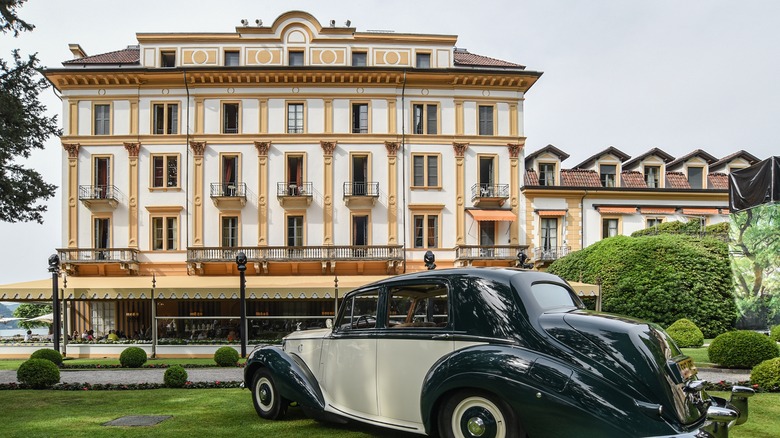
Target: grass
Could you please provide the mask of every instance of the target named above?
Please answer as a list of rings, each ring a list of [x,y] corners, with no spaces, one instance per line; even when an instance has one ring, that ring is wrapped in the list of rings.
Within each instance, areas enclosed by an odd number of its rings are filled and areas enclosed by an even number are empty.
[[[698,367],[713,367],[717,365],[710,362],[708,356],[707,347],[701,347],[699,348],[681,348],[683,354],[690,356],[693,360],[695,365]]]
[[[210,365],[217,366],[212,358],[175,358],[173,359],[150,359],[145,363],[148,365],[152,364],[159,365],[163,364],[170,365],[178,364],[179,365],[185,365],[189,364],[196,365]],[[81,365],[119,365],[119,358],[91,359],[84,359],[65,359],[63,363],[71,367]],[[19,366],[26,359],[4,359],[0,361],[0,370],[17,370]],[[239,359],[239,362],[245,362],[245,359]]]
[[[3,408],[3,436],[28,438],[57,436],[62,437],[145,437],[153,435],[169,437],[216,436],[271,436],[275,438],[298,437],[327,437],[350,438],[373,437],[389,438],[394,437],[413,438],[419,436],[355,423],[342,426],[308,420],[299,409],[291,409],[284,421],[268,421],[260,419],[254,411],[249,392],[241,389],[212,389],[202,390],[160,389],[139,391],[48,391],[18,390],[0,391],[0,404]],[[731,430],[731,438],[772,438],[780,436],[780,393],[761,393],[750,400],[750,417],[747,423]],[[150,427],[108,427],[101,424],[126,415],[172,415],[171,419]],[[727,398],[729,393],[712,393]]]

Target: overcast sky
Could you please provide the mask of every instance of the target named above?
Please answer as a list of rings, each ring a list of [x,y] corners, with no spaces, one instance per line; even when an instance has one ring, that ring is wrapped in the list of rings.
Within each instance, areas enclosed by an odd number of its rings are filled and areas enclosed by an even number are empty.
[[[700,148],[719,158],[743,148],[761,159],[780,154],[780,1],[670,0],[561,0],[459,1],[455,0],[267,1],[134,1],[29,0],[18,14],[37,28],[17,38],[0,34],[0,57],[8,61],[13,47],[27,54],[37,52],[44,66],[57,67],[72,57],[67,44],[78,42],[89,55],[121,49],[136,43],[135,32],[232,32],[244,17],[253,23],[258,18],[269,24],[282,13],[295,9],[312,13],[324,26],[333,18],[341,25],[349,18],[358,31],[383,29],[401,32],[459,35],[457,46],[476,53],[526,65],[527,69],[545,72],[525,97],[526,153],[551,143],[570,154],[563,167],[571,167],[598,151],[612,145],[634,157],[656,146],[677,157]],[[61,190],[49,202],[44,224],[0,224],[0,285],[48,277],[46,258],[62,245]],[[27,163],[41,172],[48,181],[61,187],[61,143],[52,137],[45,151],[36,152]],[[61,114],[61,103],[50,89],[42,97],[51,114]]]

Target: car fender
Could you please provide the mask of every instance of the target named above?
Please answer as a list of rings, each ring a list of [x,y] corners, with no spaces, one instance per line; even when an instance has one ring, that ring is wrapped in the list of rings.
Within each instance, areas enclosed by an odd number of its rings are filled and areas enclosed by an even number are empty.
[[[267,368],[272,374],[279,395],[289,400],[294,401],[304,407],[315,410],[324,410],[325,406],[324,397],[316,378],[305,363],[297,356],[288,354],[277,346],[264,346],[254,351],[249,359],[244,373],[246,385],[250,387],[255,371],[262,367]]]

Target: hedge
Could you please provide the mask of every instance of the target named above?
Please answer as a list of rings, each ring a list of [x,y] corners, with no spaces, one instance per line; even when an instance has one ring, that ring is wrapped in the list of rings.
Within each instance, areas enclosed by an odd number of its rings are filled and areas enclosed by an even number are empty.
[[[689,347],[701,347],[704,343],[704,336],[701,330],[690,320],[684,318],[679,320],[678,320],[666,329],[667,334],[674,340],[678,347],[684,348]]]
[[[34,389],[44,389],[52,386],[60,381],[60,372],[58,368],[52,361],[45,359],[39,359],[33,358],[22,363],[17,370],[17,380],[22,383]]]
[[[766,360],[778,357],[778,349],[777,344],[764,334],[746,330],[737,330],[719,335],[711,342],[708,348],[708,354],[710,361],[724,367],[749,369]]]
[[[145,350],[139,347],[129,347],[122,351],[119,358],[120,363],[123,367],[134,368],[138,368],[142,366],[147,360],[147,356]]]
[[[236,366],[239,359],[239,354],[234,348],[230,347],[221,347],[215,351],[214,356],[214,360],[217,365],[221,367],[229,367]]]

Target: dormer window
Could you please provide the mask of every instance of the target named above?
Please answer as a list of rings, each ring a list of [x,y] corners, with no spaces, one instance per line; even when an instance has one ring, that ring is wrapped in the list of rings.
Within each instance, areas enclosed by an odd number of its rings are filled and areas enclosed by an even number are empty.
[[[600,175],[601,183],[603,187],[616,187],[616,175],[617,165],[600,165]]]
[[[555,163],[539,163],[539,185],[544,186],[551,186],[555,185]]]
[[[695,189],[703,189],[703,167],[688,167],[688,181],[690,188]]]
[[[644,175],[646,184],[648,188],[660,188],[660,166],[644,166]]]
[[[160,66],[163,68],[171,68],[176,66],[176,52],[171,50],[172,51],[161,51]]]

